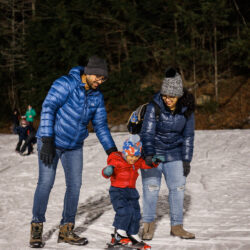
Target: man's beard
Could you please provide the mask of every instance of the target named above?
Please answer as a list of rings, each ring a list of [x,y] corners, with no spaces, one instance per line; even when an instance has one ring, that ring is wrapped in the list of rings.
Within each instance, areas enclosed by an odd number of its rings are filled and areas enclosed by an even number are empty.
[[[94,82],[90,83],[86,77],[86,82],[89,88],[93,90],[96,90],[98,88],[99,84],[97,82]],[[91,87],[96,83],[97,85],[97,87],[95,88]]]

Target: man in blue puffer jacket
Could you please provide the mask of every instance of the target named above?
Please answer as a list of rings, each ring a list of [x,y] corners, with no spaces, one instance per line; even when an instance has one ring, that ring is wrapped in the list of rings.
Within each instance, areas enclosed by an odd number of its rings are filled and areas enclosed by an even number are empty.
[[[44,246],[42,239],[43,224],[50,192],[55,180],[56,170],[59,159],[61,160],[64,169],[66,181],[66,191],[64,201],[64,207],[61,220],[58,241],[76,245],[84,245],[88,243],[86,238],[77,236],[73,231],[82,181],[83,155],[83,144],[84,140],[88,135],[87,125],[91,120],[97,136],[107,154],[117,150],[107,125],[107,115],[104,104],[104,98],[98,88],[108,77],[108,73],[106,61],[96,56],[92,56],[85,68],[80,66],[72,68],[67,76],[63,76],[56,80],[51,87],[43,103],[42,108],[40,124],[37,134],[37,141],[39,161],[39,178],[34,198],[33,211],[33,215],[31,223],[31,231],[30,246],[40,248]]]
[[[143,192],[143,220],[144,224],[143,239],[148,240],[152,239],[154,231],[154,222],[156,215],[156,208],[161,182],[162,173],[163,174],[169,190],[169,198],[171,225],[171,235],[186,239],[190,239],[196,236],[183,229],[183,209],[184,193],[186,178],[190,171],[190,163],[192,159],[193,152],[194,132],[194,98],[192,94],[183,89],[181,75],[171,68],[167,71],[161,87],[161,91],[155,95],[153,100],[158,106],[160,110],[159,116],[156,115],[155,107],[151,102],[147,107],[140,135],[143,146],[143,151],[147,165],[152,165],[152,156],[157,155],[164,157],[165,161],[160,164],[158,168],[147,170],[141,170],[142,174]]]

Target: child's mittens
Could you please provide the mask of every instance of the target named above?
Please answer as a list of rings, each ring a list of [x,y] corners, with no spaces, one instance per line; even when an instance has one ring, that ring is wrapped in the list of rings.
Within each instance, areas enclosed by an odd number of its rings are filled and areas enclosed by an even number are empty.
[[[165,156],[161,155],[154,155],[152,159],[153,163],[160,164],[158,163],[165,162]]]
[[[113,174],[114,170],[114,166],[110,165],[108,165],[108,166],[104,168],[103,173],[104,175],[109,177]]]

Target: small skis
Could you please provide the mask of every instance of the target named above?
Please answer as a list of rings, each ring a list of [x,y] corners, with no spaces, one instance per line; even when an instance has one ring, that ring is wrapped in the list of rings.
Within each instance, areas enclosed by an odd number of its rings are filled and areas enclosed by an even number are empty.
[[[128,245],[127,246],[125,245],[115,244],[107,243],[107,248],[105,249],[109,249],[122,250],[129,250],[134,249],[132,250],[144,249],[144,247],[142,246],[138,247],[140,246],[136,247],[138,246]]]
[[[131,237],[131,241],[130,239],[127,243],[125,241],[122,243],[116,241],[114,236],[112,233],[111,237],[112,235],[111,243],[107,243],[107,247],[106,249],[126,250],[130,250],[132,249],[136,250],[141,249],[141,250],[146,249],[151,249],[151,247],[145,243],[143,241],[139,242],[135,240]],[[127,237],[126,239],[128,239]]]
[[[122,250],[129,250],[134,249],[136,250],[139,249],[132,246],[128,246],[117,244],[115,244],[107,243],[107,248],[105,249],[109,249]]]

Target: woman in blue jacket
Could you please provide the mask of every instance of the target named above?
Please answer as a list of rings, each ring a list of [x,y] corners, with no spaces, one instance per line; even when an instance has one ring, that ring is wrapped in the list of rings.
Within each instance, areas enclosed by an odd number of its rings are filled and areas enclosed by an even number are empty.
[[[156,212],[156,208],[161,182],[161,178],[163,173],[169,192],[169,198],[171,225],[171,235],[186,239],[195,238],[194,234],[188,232],[183,229],[183,208],[184,194],[186,178],[190,171],[190,163],[192,159],[193,152],[194,132],[194,98],[192,94],[183,89],[181,75],[171,68],[167,71],[161,87],[161,91],[155,95],[153,101],[160,107],[160,115],[157,117],[154,104],[148,104],[141,131],[141,139],[143,146],[143,151],[147,165],[152,165],[152,159],[153,155],[160,155],[165,157],[165,161],[156,168],[148,170],[141,170],[142,174],[143,192],[143,220],[144,224],[143,235],[143,240],[148,240],[152,239],[154,231]]]

